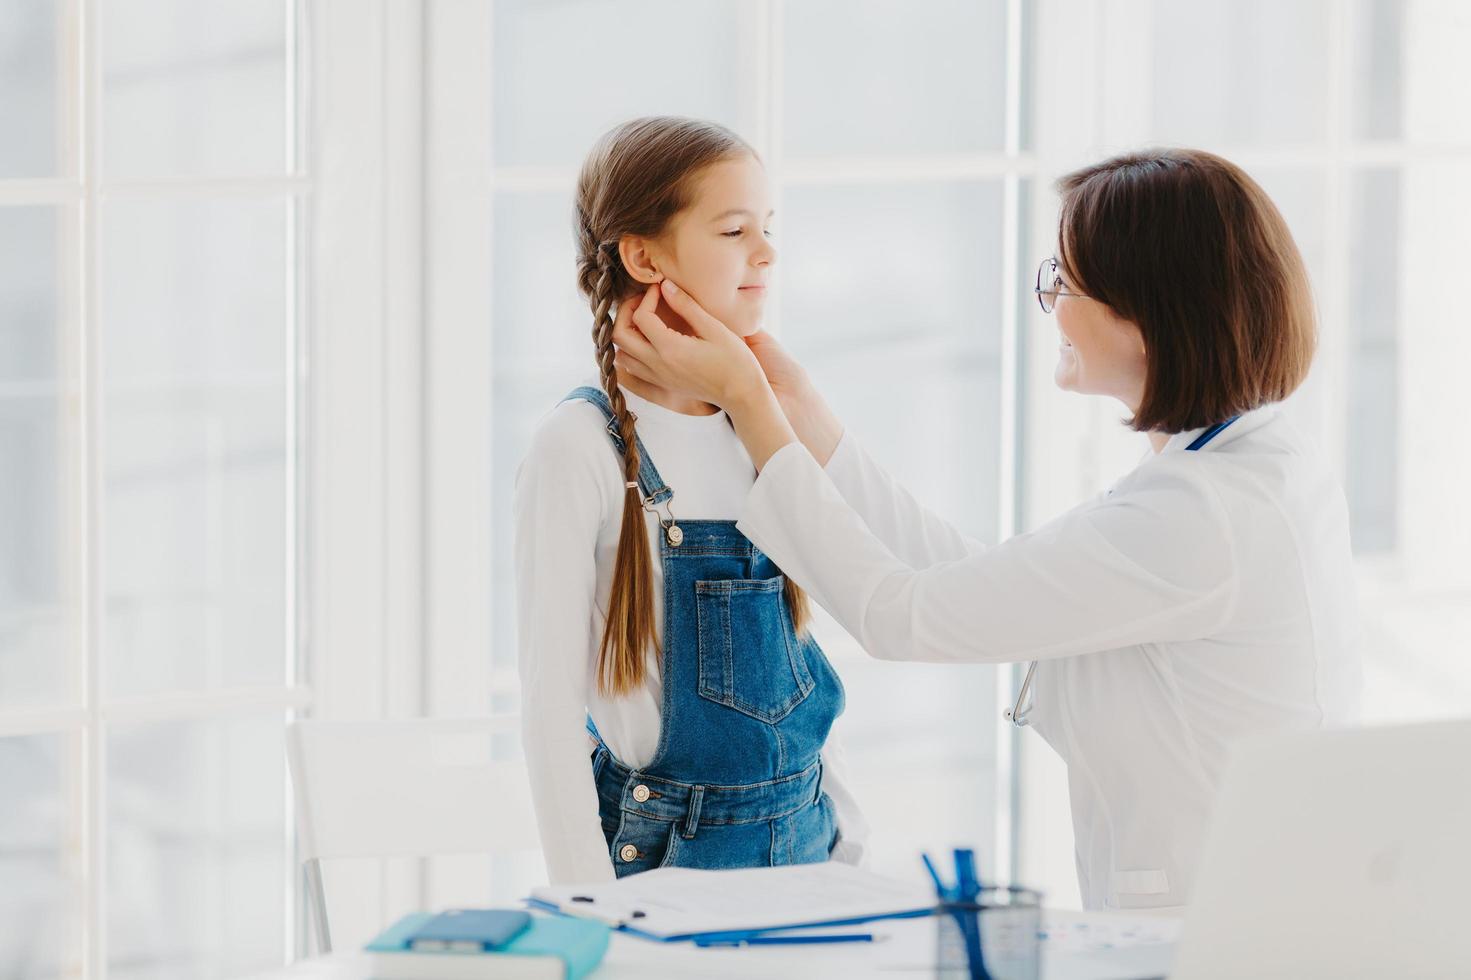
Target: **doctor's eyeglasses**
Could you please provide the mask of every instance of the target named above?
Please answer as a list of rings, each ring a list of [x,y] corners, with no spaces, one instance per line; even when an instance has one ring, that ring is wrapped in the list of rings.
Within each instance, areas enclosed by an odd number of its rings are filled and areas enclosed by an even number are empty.
[[[1038,269],[1035,291],[1040,306],[1044,313],[1051,313],[1055,307],[1057,298],[1061,296],[1072,296],[1080,298],[1088,298],[1082,294],[1063,289],[1057,261],[1053,256],[1043,260]]]

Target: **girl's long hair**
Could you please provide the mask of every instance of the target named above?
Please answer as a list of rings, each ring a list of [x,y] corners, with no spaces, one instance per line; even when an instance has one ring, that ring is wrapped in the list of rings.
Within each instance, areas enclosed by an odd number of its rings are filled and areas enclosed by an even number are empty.
[[[580,172],[576,193],[577,268],[579,289],[588,300],[593,314],[592,334],[602,387],[611,403],[623,445],[623,482],[637,484],[640,465],[634,415],[628,411],[616,377],[612,336],[616,304],[634,299],[644,287],[624,268],[618,248],[622,236],[658,237],[691,201],[695,180],[703,169],[720,161],[757,154],[733,132],[713,123],[678,117],[647,117],[626,122],[603,136],[590,152]],[[598,655],[598,686],[603,695],[623,696],[642,686],[647,676],[646,651],[658,638],[654,621],[651,576],[652,563],[640,488],[626,487],[607,618]],[[809,619],[806,597],[788,577],[784,594],[799,636]]]

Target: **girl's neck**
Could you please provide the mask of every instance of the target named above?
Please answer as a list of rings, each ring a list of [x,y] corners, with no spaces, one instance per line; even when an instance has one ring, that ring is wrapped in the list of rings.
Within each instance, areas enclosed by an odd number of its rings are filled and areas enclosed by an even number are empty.
[[[706,416],[715,414],[720,411],[718,407],[629,376],[620,375],[618,379],[620,385],[640,398],[679,414],[694,416]]]

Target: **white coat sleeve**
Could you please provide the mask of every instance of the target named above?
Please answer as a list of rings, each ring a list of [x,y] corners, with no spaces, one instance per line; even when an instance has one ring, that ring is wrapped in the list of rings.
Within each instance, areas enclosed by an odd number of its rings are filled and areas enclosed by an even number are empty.
[[[826,473],[846,501],[862,518],[874,535],[899,559],[914,568],[922,568],[984,550],[986,545],[961,531],[922,505],[866,452],[849,431],[845,431],[826,466]]]
[[[588,691],[593,678],[591,659],[596,584],[595,546],[607,506],[597,452],[606,451],[601,426],[583,416],[595,408],[572,402],[556,408],[543,423],[517,473],[514,494],[514,550],[523,743],[531,781],[531,792],[551,884],[604,882],[616,877],[601,825],[585,724]]]
[[[1235,563],[1227,517],[1216,493],[1186,462],[1160,457],[1121,483],[1113,496],[1079,507],[1036,531],[1011,538],[993,548],[921,569],[913,568],[876,537],[804,447],[795,442],[773,454],[748,495],[738,527],[810,593],[875,658],[894,660],[995,663],[1071,656],[1140,643],[1188,639],[1209,635],[1227,620],[1236,597]]]

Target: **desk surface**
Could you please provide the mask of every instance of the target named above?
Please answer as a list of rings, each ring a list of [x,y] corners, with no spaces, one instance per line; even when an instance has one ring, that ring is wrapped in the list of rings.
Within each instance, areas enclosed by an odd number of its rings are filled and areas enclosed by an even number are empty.
[[[742,977],[882,977],[938,975],[934,965],[937,919],[875,921],[864,928],[882,939],[874,943],[701,949],[688,944],[659,944],[615,933],[604,961],[591,977],[597,980],[647,980],[651,977],[727,978]],[[1172,944],[1160,943],[1095,950],[1072,945],[1044,944],[1042,980],[1124,980],[1165,975],[1173,952]],[[369,975],[366,958],[353,952],[301,961],[287,968],[259,975],[250,980],[366,980]],[[1048,928],[1066,927],[1072,929],[1154,921],[1135,915],[1047,911]],[[946,971],[945,977],[962,971]]]

